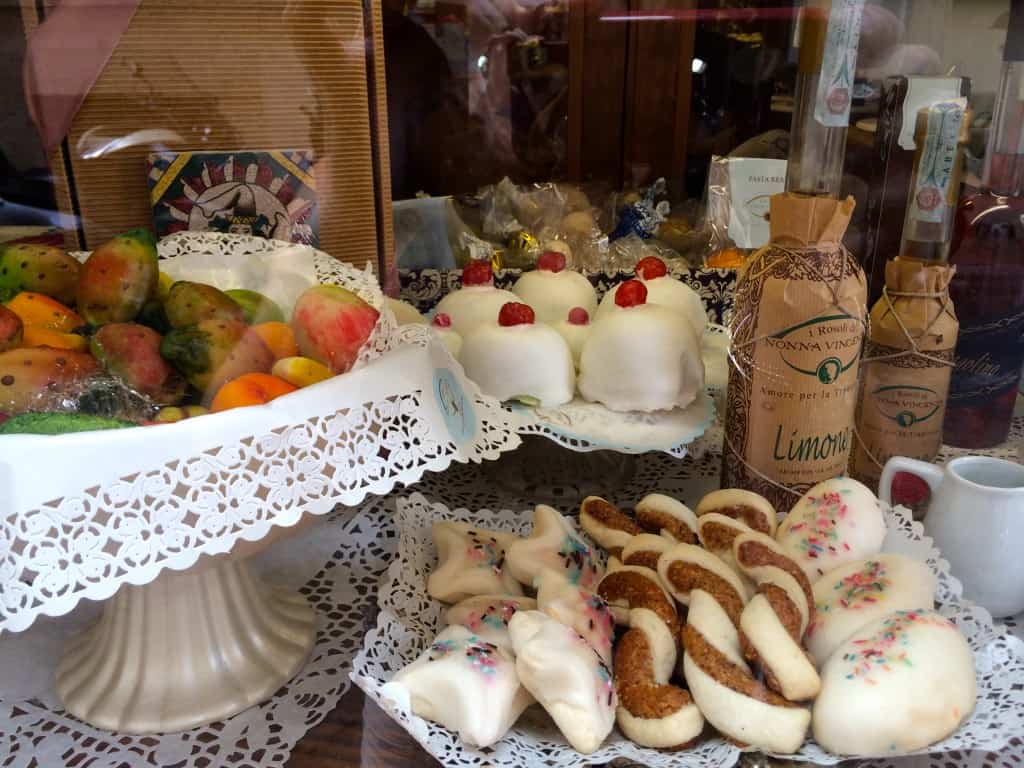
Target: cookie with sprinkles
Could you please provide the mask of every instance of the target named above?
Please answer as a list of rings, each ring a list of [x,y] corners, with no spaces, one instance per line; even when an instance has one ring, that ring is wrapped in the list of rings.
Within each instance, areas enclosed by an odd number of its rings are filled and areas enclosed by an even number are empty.
[[[935,575],[927,564],[895,553],[884,553],[850,563],[833,570],[814,583],[813,589],[816,611],[805,635],[805,642],[819,669],[841,643],[862,627],[895,610],[932,609],[937,582]]]
[[[506,555],[506,563],[511,575],[523,584],[532,587],[545,568],[563,571],[566,577],[572,584],[588,589],[594,589],[603,574],[603,568],[594,548],[584,540],[567,519],[552,507],[541,504],[534,509],[533,529],[529,537],[516,541],[509,549]]]
[[[486,530],[467,523],[450,521],[435,523],[432,527],[432,537],[438,553],[438,565],[428,578],[427,585],[428,594],[435,599],[448,603],[455,603],[471,596],[483,594],[499,594],[522,595],[522,588],[505,567],[506,550],[519,538],[511,534]]]
[[[522,713],[535,700],[520,684],[511,652],[479,637],[464,626],[450,626],[440,633],[416,660],[398,672],[389,685],[404,688],[409,697],[413,713],[455,731],[465,743],[484,748],[501,739]]]
[[[822,689],[814,704],[812,724],[814,736],[821,747],[837,755],[862,757],[891,756],[923,749],[949,736],[971,715],[977,699],[974,657],[964,637],[953,623],[933,610],[904,610],[891,613],[859,629],[836,649],[821,671]]]
[[[534,598],[508,595],[478,595],[466,599],[451,607],[446,614],[447,624],[465,626],[478,637],[502,647],[512,648],[507,628],[512,616],[519,610],[535,610],[537,606]]]
[[[804,571],[812,582],[839,566],[877,554],[881,551],[886,532],[885,519],[879,502],[874,493],[859,481],[843,477],[825,481],[816,485],[803,495],[780,525],[775,538]]]

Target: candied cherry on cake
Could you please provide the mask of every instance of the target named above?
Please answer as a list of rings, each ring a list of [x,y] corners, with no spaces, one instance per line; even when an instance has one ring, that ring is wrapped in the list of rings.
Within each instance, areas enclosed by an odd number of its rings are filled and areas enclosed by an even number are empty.
[[[577,306],[569,310],[568,317],[568,322],[573,325],[587,325],[589,322],[589,314],[585,308]]]
[[[635,274],[643,280],[651,280],[656,278],[665,276],[668,272],[666,264],[660,258],[653,256],[648,256],[640,260],[637,264],[635,270]]]
[[[566,265],[566,258],[563,253],[555,251],[545,251],[539,258],[537,264],[538,269],[558,273],[565,269]]]
[[[436,327],[443,328],[447,328],[451,327],[452,323],[450,316],[446,313],[438,313],[433,319],[432,324]]]
[[[499,312],[498,323],[503,327],[526,324],[533,324],[535,320],[535,315],[533,309],[527,304],[516,302],[508,302],[502,306]]]
[[[615,304],[621,307],[630,307],[645,304],[647,297],[647,289],[641,281],[637,280],[627,280],[618,286],[615,295]]]
[[[493,275],[490,262],[486,260],[473,260],[467,264],[463,270],[462,281],[464,286],[481,285],[491,284],[493,281]]]

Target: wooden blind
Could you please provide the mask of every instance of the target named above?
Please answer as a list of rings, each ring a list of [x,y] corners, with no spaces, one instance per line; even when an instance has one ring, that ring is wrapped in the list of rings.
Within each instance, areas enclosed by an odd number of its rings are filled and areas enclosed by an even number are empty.
[[[380,222],[384,229],[378,234],[378,210],[390,210],[390,200],[376,202],[375,195],[388,193],[375,184],[374,161],[388,171],[386,121],[372,136],[367,74],[367,43],[375,47],[380,69],[372,99],[379,104],[384,100],[383,56],[379,35],[365,22],[360,0],[143,0],[125,35],[77,114],[68,138],[68,158],[52,158],[57,177],[67,176],[83,222],[84,247],[91,247],[126,229],[151,224],[151,208],[146,179],[146,155],[156,150],[224,151],[266,149],[313,149],[317,158],[315,177],[320,209],[320,248],[341,259],[358,264],[378,260],[378,236],[385,247],[390,246],[390,221]],[[147,141],[88,160],[84,154],[105,140],[155,129],[178,137]]]

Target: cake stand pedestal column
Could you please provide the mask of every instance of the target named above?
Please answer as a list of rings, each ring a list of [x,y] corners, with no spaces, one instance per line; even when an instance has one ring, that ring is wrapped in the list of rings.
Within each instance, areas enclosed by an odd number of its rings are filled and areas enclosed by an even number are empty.
[[[57,693],[69,713],[99,728],[130,733],[147,733],[183,730],[228,717],[268,698],[302,667],[313,645],[316,632],[314,611],[300,594],[266,585],[253,573],[247,558],[206,558],[187,572],[166,572],[146,586],[125,586],[106,602],[98,623],[68,644],[56,672]]]

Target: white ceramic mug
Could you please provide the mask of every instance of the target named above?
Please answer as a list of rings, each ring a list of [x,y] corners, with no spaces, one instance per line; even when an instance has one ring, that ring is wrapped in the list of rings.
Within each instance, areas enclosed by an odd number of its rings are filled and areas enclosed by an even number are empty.
[[[1000,459],[982,456],[954,458],[943,467],[903,457],[892,457],[885,466],[880,480],[879,497],[884,503],[891,503],[890,490],[894,475],[899,472],[908,472],[926,481],[931,488],[932,500],[924,522],[925,529],[950,565],[952,574],[963,583],[965,597],[986,608],[996,617],[1013,616],[1024,610],[1024,466]]]

